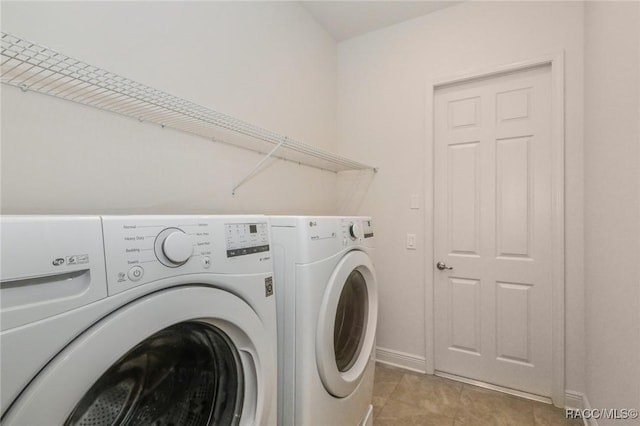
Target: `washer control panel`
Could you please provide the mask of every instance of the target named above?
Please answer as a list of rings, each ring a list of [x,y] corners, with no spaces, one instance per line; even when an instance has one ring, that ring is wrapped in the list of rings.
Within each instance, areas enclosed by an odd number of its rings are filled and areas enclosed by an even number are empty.
[[[259,216],[102,216],[108,287],[109,294],[115,294],[151,281],[188,274],[205,273],[254,273],[269,272],[272,268],[269,240],[269,228],[266,218]]]
[[[269,251],[268,226],[266,222],[262,223],[243,223],[225,224],[225,230],[227,249],[226,253],[228,257],[233,257]]]

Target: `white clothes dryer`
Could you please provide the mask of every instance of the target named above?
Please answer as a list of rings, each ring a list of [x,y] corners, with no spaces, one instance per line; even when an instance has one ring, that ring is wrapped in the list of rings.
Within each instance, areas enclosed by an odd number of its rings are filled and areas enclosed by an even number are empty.
[[[283,426],[329,425],[334,426],[372,425],[372,408],[375,336],[377,323],[378,302],[375,273],[371,258],[373,247],[373,227],[370,217],[301,217],[271,216],[276,285],[276,295],[278,312],[279,424]]]
[[[277,399],[276,304],[273,295],[273,270],[268,219],[263,216],[1,216],[1,311],[0,351],[1,421],[3,425],[275,425],[277,420]]]

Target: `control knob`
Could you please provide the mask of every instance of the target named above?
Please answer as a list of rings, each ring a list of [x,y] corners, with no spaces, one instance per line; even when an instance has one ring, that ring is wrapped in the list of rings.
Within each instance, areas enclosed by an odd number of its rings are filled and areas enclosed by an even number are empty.
[[[157,235],[155,246],[155,252],[158,260],[166,266],[172,267],[181,265],[189,260],[193,252],[193,243],[191,237],[178,228],[167,228]]]
[[[361,237],[361,233],[360,226],[356,223],[351,223],[349,227],[349,233],[352,240],[355,240]]]

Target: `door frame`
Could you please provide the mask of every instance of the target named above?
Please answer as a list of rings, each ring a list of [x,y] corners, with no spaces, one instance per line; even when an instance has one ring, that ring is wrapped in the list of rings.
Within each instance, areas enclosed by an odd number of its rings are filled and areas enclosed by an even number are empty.
[[[425,237],[432,244],[425,244],[425,369],[427,374],[435,374],[435,326],[434,311],[435,303],[434,290],[435,274],[434,261],[435,249],[434,244],[435,226],[433,209],[435,185],[434,170],[435,161],[434,110],[435,90],[441,87],[528,69],[540,66],[551,66],[551,180],[552,266],[552,393],[551,398],[555,406],[564,408],[565,396],[565,250],[564,174],[565,170],[564,159],[565,135],[564,112],[564,51],[556,53],[467,72],[460,74],[450,74],[427,81],[425,109],[426,114],[425,131],[426,135],[425,170],[432,170],[425,173],[425,187],[424,191],[425,209],[424,221]]]

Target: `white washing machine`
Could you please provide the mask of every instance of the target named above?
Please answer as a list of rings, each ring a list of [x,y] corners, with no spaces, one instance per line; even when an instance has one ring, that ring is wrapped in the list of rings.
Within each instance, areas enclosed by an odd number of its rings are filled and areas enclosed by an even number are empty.
[[[1,218],[1,312],[0,355],[2,425],[275,425],[277,420],[277,393],[276,310],[268,219],[263,216],[110,216],[104,217],[6,216]]]
[[[356,217],[285,217],[271,216],[276,282],[276,295],[278,307],[279,424],[283,426],[329,425],[334,426],[372,425],[372,403],[374,368],[374,352],[378,305],[375,271],[370,257],[373,249],[373,228],[370,218]]]

